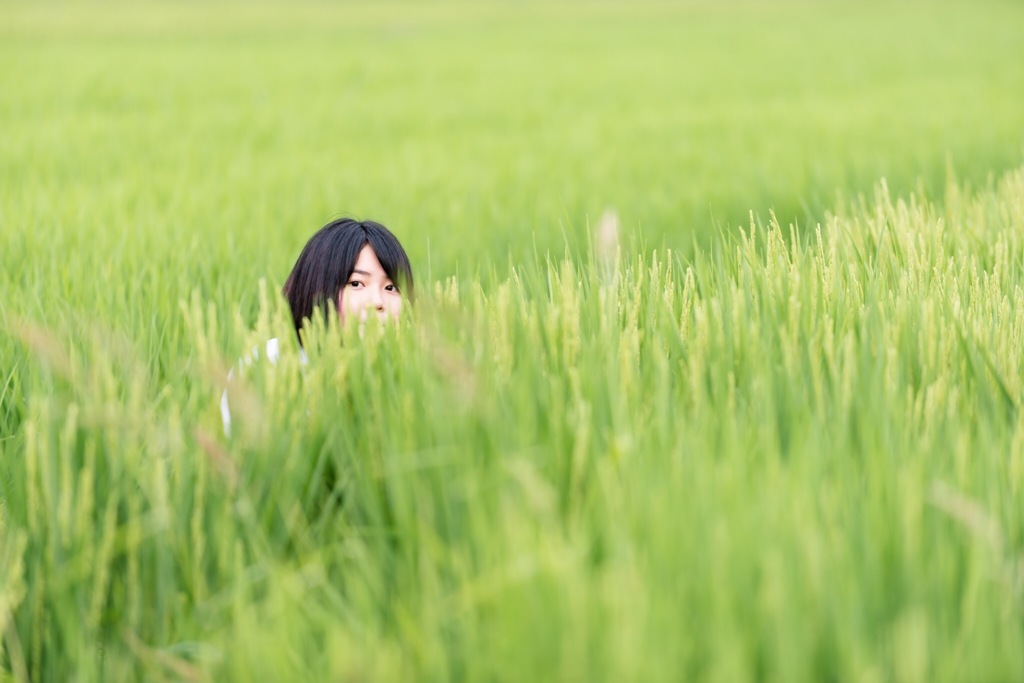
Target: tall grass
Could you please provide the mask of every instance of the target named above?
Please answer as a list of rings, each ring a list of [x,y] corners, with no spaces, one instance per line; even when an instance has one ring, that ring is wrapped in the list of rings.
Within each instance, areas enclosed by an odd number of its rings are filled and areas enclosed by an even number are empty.
[[[199,292],[179,304],[191,353],[173,382],[161,383],[147,353],[82,321],[47,328],[9,315],[0,347],[15,367],[4,393],[0,623],[3,672],[13,680],[813,680],[920,681],[1019,680],[1024,674],[1024,423],[1020,408],[1024,378],[1024,168],[976,192],[951,183],[942,198],[892,198],[883,183],[871,197],[845,203],[813,232],[755,221],[735,237],[724,235],[691,258],[603,242],[589,254],[516,266],[490,290],[467,278],[424,283],[414,310],[397,325],[360,331],[320,325],[307,339],[308,366],[300,364],[284,304],[265,287],[254,326],[205,302]],[[235,420],[231,439],[222,435],[216,403],[234,356],[274,335],[285,341],[281,362],[244,365],[229,388]],[[225,327],[241,345],[224,349]]]

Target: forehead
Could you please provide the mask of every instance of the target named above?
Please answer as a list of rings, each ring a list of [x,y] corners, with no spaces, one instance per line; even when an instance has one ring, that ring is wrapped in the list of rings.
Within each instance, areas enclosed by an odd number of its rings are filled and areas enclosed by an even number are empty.
[[[368,244],[361,249],[354,266],[354,270],[362,271],[371,275],[386,275],[384,270],[371,246]]]

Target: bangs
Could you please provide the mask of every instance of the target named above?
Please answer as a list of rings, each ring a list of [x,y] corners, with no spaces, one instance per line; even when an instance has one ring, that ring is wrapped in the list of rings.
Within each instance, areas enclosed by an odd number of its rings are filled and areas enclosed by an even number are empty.
[[[386,274],[399,288],[405,294],[411,297],[413,290],[413,280],[410,263],[406,253],[398,241],[383,225],[371,221],[367,221],[362,223],[366,236],[366,243],[370,245]]]

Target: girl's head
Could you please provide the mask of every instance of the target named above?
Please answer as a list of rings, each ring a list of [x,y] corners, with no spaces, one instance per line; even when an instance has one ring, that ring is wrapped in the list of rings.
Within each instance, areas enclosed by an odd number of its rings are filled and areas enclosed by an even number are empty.
[[[333,307],[342,322],[353,316],[362,319],[373,313],[384,319],[398,315],[404,299],[411,298],[413,290],[413,276],[407,255],[395,236],[380,223],[342,218],[329,223],[312,236],[303,249],[284,285],[283,292],[289,303],[296,332],[300,332],[304,319],[311,319],[317,306],[324,312]]]

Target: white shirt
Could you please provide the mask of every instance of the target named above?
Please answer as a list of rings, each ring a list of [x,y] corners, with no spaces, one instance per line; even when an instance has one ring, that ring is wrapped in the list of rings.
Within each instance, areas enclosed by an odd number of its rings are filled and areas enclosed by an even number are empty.
[[[222,395],[220,406],[221,413],[224,430],[226,436],[230,436],[231,432],[231,417],[227,391],[226,388]],[[267,341],[265,348],[266,358],[272,365],[276,365],[280,357],[280,344],[278,338],[273,338]],[[259,347],[254,347],[249,356],[243,358],[242,362],[248,366],[259,360]],[[307,364],[307,357],[301,346],[299,350],[300,361],[303,366]],[[233,378],[233,369],[228,375],[229,383]]]

